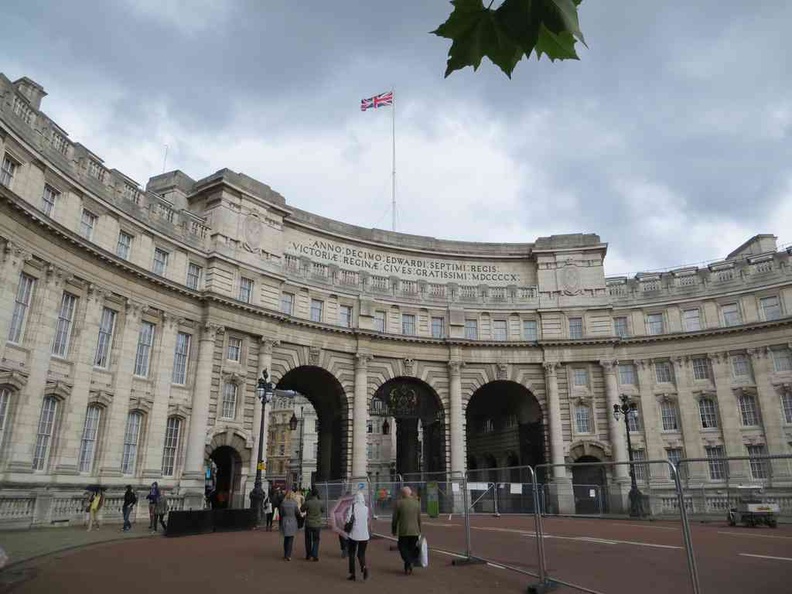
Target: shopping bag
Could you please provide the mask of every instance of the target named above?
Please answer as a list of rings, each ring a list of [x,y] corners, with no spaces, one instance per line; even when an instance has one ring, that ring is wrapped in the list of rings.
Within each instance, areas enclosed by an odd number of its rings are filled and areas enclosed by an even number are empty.
[[[429,554],[428,543],[425,537],[421,536],[418,541],[417,546],[415,565],[422,567],[428,567],[429,561]]]
[[[274,511],[273,517],[273,521],[279,521],[280,517],[280,514],[279,509],[277,506]]]

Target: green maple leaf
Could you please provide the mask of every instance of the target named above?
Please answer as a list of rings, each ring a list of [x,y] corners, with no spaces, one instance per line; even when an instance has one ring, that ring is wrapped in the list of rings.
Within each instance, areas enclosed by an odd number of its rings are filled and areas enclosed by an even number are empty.
[[[579,59],[574,47],[577,40],[584,42],[577,15],[577,7],[582,0],[504,0],[497,9],[485,8],[482,0],[451,0],[454,9],[446,22],[441,25],[432,33],[452,40],[445,74],[446,78],[454,71],[470,66],[477,71],[483,57],[487,57],[509,77],[520,60],[535,51],[538,58],[546,54],[551,61],[558,59]]]

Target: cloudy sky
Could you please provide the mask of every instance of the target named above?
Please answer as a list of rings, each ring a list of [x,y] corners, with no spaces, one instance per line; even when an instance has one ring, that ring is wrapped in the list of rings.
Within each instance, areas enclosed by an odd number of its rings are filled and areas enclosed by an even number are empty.
[[[293,206],[364,227],[390,228],[391,114],[389,108],[361,113],[359,100],[394,87],[396,95],[398,231],[473,241],[524,242],[555,233],[595,232],[608,243],[607,274],[662,268],[720,258],[756,233],[775,233],[781,243],[792,243],[792,63],[788,35],[792,4],[787,0],[697,0],[693,2],[588,0],[580,7],[581,25],[588,43],[578,62],[521,61],[510,81],[486,60],[476,74],[470,68],[443,79],[449,41],[427,34],[447,18],[452,6],[441,0],[400,0],[272,2],[268,0],[51,0],[6,0],[0,21],[0,71],[13,80],[28,75],[48,90],[43,109],[79,141],[140,183],[162,171],[165,145],[169,146],[166,166],[198,179],[226,167],[266,182]]]

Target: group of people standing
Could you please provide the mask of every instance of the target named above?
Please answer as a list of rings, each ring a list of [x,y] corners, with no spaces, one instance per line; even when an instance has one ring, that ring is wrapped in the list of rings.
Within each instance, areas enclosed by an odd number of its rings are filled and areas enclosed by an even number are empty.
[[[164,519],[168,511],[168,499],[160,490],[156,481],[151,486],[150,490],[146,497],[149,509],[149,530],[157,533],[158,523],[164,530],[168,529]],[[87,531],[92,531],[95,525],[100,528],[101,512],[105,502],[104,490],[100,487],[89,487],[84,500],[84,508],[88,515]],[[123,524],[122,531],[126,532],[132,529],[131,517],[134,507],[138,502],[138,498],[131,485],[127,485],[124,495],[122,504]]]
[[[319,561],[319,545],[325,510],[317,488],[313,487],[305,498],[299,491],[288,490],[284,493],[276,488],[264,502],[267,530],[271,530],[275,516],[278,515],[279,529],[283,538],[283,559],[288,562],[292,559],[294,540],[297,533],[304,523],[305,539],[305,560],[315,562]],[[344,529],[346,536],[339,536],[342,557],[348,558],[349,581],[357,581],[357,565],[364,581],[370,576],[365,554],[371,535],[371,515],[362,492],[357,492],[344,517]],[[401,489],[401,496],[394,507],[391,526],[392,534],[398,538],[398,546],[404,565],[404,573],[410,575],[417,555],[417,546],[421,532],[421,505],[408,486]]]

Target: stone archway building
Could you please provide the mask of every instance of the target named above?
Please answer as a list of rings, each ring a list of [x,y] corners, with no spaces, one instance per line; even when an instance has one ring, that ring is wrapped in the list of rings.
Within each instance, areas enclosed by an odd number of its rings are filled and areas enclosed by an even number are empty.
[[[601,443],[615,461],[627,459],[624,429],[609,412],[621,393],[639,403],[640,419],[633,435],[635,454],[650,459],[755,453],[788,454],[792,440],[792,272],[789,249],[779,251],[772,235],[756,235],[722,261],[705,266],[614,279],[604,277],[605,244],[594,234],[557,235],[522,244],[489,244],[442,240],[356,227],[300,211],[262,182],[225,169],[197,181],[177,170],[150,178],[145,189],[75,141],[39,109],[44,90],[26,77],[13,83],[0,74],[0,487],[17,494],[75,489],[89,481],[116,487],[156,480],[194,506],[203,493],[207,446],[216,434],[234,435],[243,462],[242,489],[252,487],[261,408],[253,394],[260,371],[268,368],[276,384],[299,367],[319,368],[339,386],[324,447],[337,455],[332,478],[366,476],[366,430],[370,401],[381,385],[395,378],[413,378],[430,386],[442,407],[442,467],[458,473],[466,469],[466,409],[476,391],[490,382],[511,381],[527,389],[541,409],[546,459],[556,481],[570,480],[564,465],[576,443]],[[792,485],[788,464],[732,464],[732,475],[786,489]],[[647,476],[662,486],[667,476]]]

